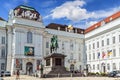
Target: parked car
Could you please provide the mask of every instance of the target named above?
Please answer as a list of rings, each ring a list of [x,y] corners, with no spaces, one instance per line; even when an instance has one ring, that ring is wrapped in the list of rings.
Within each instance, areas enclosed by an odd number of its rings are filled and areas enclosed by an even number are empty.
[[[0,71],[0,76],[1,78],[4,74],[4,71]]]
[[[11,75],[10,71],[5,71],[4,74],[4,76],[11,76]]]
[[[108,74],[109,77],[114,77],[119,76],[120,72],[120,71],[113,71],[109,73]]]

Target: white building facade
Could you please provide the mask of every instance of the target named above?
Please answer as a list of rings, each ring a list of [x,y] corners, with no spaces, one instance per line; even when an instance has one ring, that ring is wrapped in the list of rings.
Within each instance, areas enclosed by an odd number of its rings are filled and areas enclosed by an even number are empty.
[[[4,70],[3,71],[6,69],[6,26],[5,28],[6,24],[6,21],[1,18],[0,19],[0,71]]]
[[[70,71],[71,64],[74,68],[74,70],[81,71],[84,69],[85,61],[84,55],[85,48],[84,43],[84,31],[85,30],[81,29],[74,28],[74,30],[67,30],[67,28],[68,26],[64,28],[64,32],[60,29],[55,30],[55,29],[46,28],[43,24],[41,15],[33,8],[31,7],[21,5],[10,11],[9,16],[8,22],[5,22],[3,27],[3,29],[1,28],[0,30],[1,36],[5,37],[5,42],[3,46],[2,42],[0,46],[5,48],[5,57],[3,61],[3,56],[0,60],[2,70],[6,70],[11,72],[11,74],[15,74],[16,70],[18,70],[19,69],[21,74],[32,74],[39,70],[40,69],[40,65],[42,64],[46,67],[45,63],[44,58],[45,57],[50,54],[51,54],[50,49],[51,39],[53,35],[57,35],[58,39],[58,44],[59,48],[57,49],[57,53],[63,54],[66,55],[65,60],[65,65],[66,69]],[[5,69],[2,68],[3,66]],[[1,24],[0,25],[3,25],[3,24]],[[60,26],[55,26],[58,27]],[[4,66],[3,64],[4,62]]]
[[[45,68],[45,66],[46,66],[44,58],[45,57],[51,54],[50,49],[51,43],[51,39],[53,35],[57,35],[58,39],[58,48],[56,53],[60,53],[61,54],[66,55],[64,62],[65,68],[70,71],[71,71],[71,65],[74,69],[74,71],[82,71],[85,69],[89,71],[90,72],[109,72],[115,70],[119,70],[120,68],[120,16],[120,12],[119,12],[88,28],[86,30],[72,27],[71,25],[70,30],[68,26],[65,25],[53,24],[52,23],[46,27],[43,24],[41,15],[35,9],[31,7],[21,5],[10,11],[9,16],[8,22],[1,20],[0,21],[0,48],[0,54],[0,70],[5,70],[10,71],[12,75],[13,74],[15,73],[17,69],[19,69],[21,74],[31,74],[35,72],[40,69],[40,65],[43,64]]]
[[[90,27],[86,30],[85,39],[86,51],[87,55],[87,59],[88,71],[91,72],[95,72],[93,73],[100,72],[105,73],[115,70],[120,70],[120,12],[117,12],[117,13],[107,18],[102,21],[101,21]]]

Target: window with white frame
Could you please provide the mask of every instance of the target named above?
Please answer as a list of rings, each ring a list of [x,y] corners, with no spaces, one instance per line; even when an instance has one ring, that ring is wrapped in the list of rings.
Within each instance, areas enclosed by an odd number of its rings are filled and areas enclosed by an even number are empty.
[[[119,43],[120,41],[120,34],[119,36]]]
[[[81,44],[79,44],[79,51],[81,51]]]
[[[116,49],[113,49],[113,57],[116,57]]]
[[[89,50],[91,50],[91,44],[89,44]]]
[[[113,39],[113,45],[115,42],[115,36],[111,39]]]
[[[107,45],[109,45],[109,38],[107,38]]]
[[[99,70],[99,64],[97,64],[97,70]]]
[[[1,63],[1,70],[5,70],[5,63]]]
[[[93,49],[95,49],[95,43],[93,43]]]
[[[97,48],[99,48],[99,42],[97,42]]]
[[[46,48],[49,48],[49,42],[46,42]]]
[[[89,54],[89,60],[91,60],[91,54]]]
[[[113,63],[113,70],[116,70],[116,63]]]
[[[62,42],[62,48],[64,51],[64,42]]]
[[[73,50],[73,43],[70,44],[70,49]]]
[[[110,70],[110,64],[108,62],[107,66],[107,70]]]
[[[70,59],[73,60],[73,53],[70,54]]]
[[[95,65],[93,65],[93,70],[95,70]]]
[[[0,43],[5,44],[5,37],[2,37],[2,41],[1,39],[2,42]]]
[[[102,40],[102,46],[104,46],[104,40]]]
[[[4,58],[5,56],[5,47],[2,47],[1,52],[1,57]]]
[[[81,60],[81,53],[79,53],[79,58],[78,58],[80,62]]]
[[[120,55],[120,46],[119,48],[119,57]]]
[[[31,31],[28,31],[27,34],[27,43],[32,43],[33,35]]]

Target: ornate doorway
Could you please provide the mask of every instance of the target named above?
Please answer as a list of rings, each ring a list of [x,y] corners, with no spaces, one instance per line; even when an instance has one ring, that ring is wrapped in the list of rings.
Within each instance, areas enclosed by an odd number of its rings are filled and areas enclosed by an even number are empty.
[[[32,75],[33,71],[33,64],[31,62],[27,62],[26,65],[26,74],[28,75]]]

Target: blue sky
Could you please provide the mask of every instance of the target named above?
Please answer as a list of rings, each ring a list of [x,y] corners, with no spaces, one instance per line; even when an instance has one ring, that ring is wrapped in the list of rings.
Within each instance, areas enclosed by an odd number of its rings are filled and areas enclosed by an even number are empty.
[[[88,27],[105,18],[115,13],[116,12],[120,11],[120,1],[118,0],[0,0],[0,17],[1,17],[6,20],[8,20],[8,16],[10,9],[14,9],[16,6],[25,4],[26,5],[32,7],[34,7],[41,15],[43,19],[44,24],[45,26],[49,24],[50,23],[54,23],[63,24],[69,25],[70,24],[74,26],[75,27],[84,28],[84,29]]]

